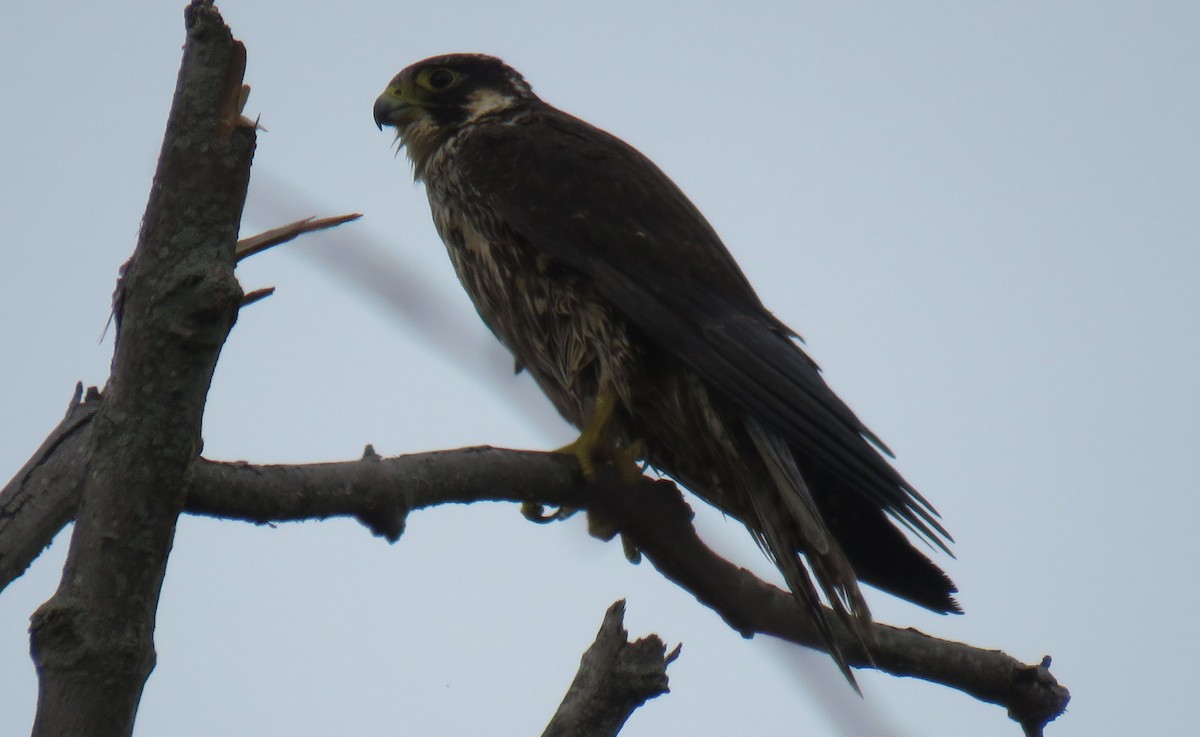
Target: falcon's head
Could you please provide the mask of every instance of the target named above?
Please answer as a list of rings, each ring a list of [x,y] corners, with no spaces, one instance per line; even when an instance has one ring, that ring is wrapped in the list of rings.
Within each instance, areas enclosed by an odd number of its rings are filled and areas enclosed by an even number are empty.
[[[380,128],[386,125],[395,127],[400,144],[405,146],[419,174],[430,156],[452,135],[463,126],[488,116],[518,108],[538,99],[522,76],[498,58],[476,54],[454,54],[434,57],[413,64],[396,75],[374,104],[374,120]]]

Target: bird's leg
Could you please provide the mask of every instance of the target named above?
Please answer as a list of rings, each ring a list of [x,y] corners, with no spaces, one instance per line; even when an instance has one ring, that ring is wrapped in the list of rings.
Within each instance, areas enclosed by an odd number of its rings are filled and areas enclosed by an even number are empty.
[[[602,388],[577,439],[554,452],[572,455],[578,462],[585,481],[595,483],[598,477],[598,464],[612,468],[623,483],[631,483],[642,475],[642,469],[638,462],[644,447],[640,440],[621,448],[613,434],[612,422],[618,402],[616,393],[605,383]],[[542,505],[528,502],[522,505],[522,513],[532,521],[544,523],[568,517],[578,510],[568,507],[563,507],[547,515]],[[597,515],[588,513],[589,534],[602,540],[611,540],[619,531],[615,526]],[[640,552],[623,536],[622,541],[627,558],[632,562],[640,561]]]
[[[596,478],[595,458],[605,452],[615,455],[615,445],[610,436],[610,426],[616,406],[616,396],[605,384],[599,394],[577,439],[555,451],[555,452],[574,456],[578,462],[585,480],[592,481]]]
[[[579,464],[584,479],[590,482],[595,481],[597,474],[597,462],[615,467],[623,482],[631,483],[642,475],[642,469],[638,462],[643,452],[643,443],[639,440],[623,448],[618,446],[617,438],[613,437],[612,421],[618,402],[616,393],[605,383],[593,405],[579,436],[573,441],[553,452],[574,456]],[[542,520],[540,512],[537,517]]]
[[[631,483],[642,475],[642,470],[638,462],[644,447],[640,440],[620,448],[618,437],[614,437],[612,422],[618,403],[617,393],[608,384],[604,383],[581,432],[577,439],[555,452],[573,455],[578,461],[585,480],[595,481],[597,474],[597,463],[613,466],[619,474],[622,481]]]
[[[596,478],[595,456],[606,450],[611,455],[616,455],[615,445],[609,437],[611,420],[616,406],[616,398],[605,384],[599,394],[578,437],[570,443],[553,452],[573,456],[579,464],[584,480],[591,482]],[[543,504],[525,501],[522,505],[522,514],[529,520],[540,523],[546,523],[567,518],[578,510],[568,507],[562,507],[546,515]]]

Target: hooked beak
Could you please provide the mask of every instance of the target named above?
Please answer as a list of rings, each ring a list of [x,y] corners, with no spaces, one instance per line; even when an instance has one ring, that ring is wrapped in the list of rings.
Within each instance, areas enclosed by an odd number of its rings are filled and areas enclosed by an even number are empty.
[[[386,125],[398,127],[411,121],[415,112],[417,112],[417,107],[403,96],[390,89],[379,96],[374,104],[373,113],[377,127],[381,130]]]

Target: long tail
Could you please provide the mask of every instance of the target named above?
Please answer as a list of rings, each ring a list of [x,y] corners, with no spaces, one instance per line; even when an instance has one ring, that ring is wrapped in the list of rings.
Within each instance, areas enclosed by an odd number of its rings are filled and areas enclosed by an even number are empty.
[[[838,616],[855,636],[863,650],[869,654],[871,614],[858,586],[856,574],[836,540],[828,529],[794,458],[785,441],[753,419],[747,419],[745,425],[771,475],[777,494],[769,494],[760,489],[752,489],[749,494],[756,522],[752,529],[757,541],[777,566],[797,601],[809,611],[829,649],[830,654],[849,683],[858,691],[858,686],[845,657],[837,643],[814,583],[814,578]],[[802,548],[813,573],[811,577],[801,562],[798,553]]]

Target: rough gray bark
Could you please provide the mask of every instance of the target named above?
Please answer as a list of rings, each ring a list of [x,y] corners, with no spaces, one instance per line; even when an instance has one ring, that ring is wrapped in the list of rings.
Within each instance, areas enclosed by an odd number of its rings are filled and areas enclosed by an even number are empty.
[[[255,142],[254,125],[245,125],[240,116],[245,53],[209,3],[193,2],[186,12],[187,39],[175,96],[136,251],[127,266],[115,305],[116,347],[102,406],[91,420],[91,450],[66,565],[58,591],[32,617],[32,652],[40,680],[34,737],[130,735],[142,688],[155,662],[153,635],[156,608],[177,519],[185,498],[185,475],[199,454],[201,421],[208,388],[221,346],[236,318],[242,292],[233,274],[235,246]]]
[[[53,537],[74,518],[81,496],[86,467],[91,456],[92,419],[101,405],[99,392],[92,387],[84,400],[82,385],[78,385],[63,419],[26,463],[0,492],[0,593],[14,579],[22,574],[29,565],[50,543]]]
[[[667,666],[679,656],[679,645],[669,655],[662,640],[654,634],[630,644],[623,626],[625,601],[618,601],[608,608],[594,643],[583,655],[575,678],[554,716],[541,737],[613,737],[618,733],[630,715],[647,700],[668,692]]]

